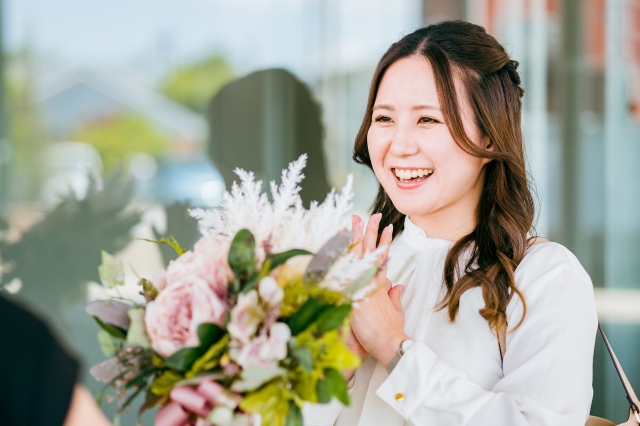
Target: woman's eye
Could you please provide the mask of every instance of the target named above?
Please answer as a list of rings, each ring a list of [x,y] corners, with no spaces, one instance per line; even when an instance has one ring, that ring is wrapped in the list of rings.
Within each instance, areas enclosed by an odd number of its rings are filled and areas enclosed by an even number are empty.
[[[375,118],[375,122],[390,122],[392,121],[390,117],[381,115]]]
[[[424,116],[419,119],[419,123],[436,123],[439,121],[430,117]]]

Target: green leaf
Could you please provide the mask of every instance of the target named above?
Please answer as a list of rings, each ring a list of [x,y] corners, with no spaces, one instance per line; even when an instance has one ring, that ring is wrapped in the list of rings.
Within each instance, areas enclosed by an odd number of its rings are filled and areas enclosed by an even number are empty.
[[[337,370],[333,368],[327,368],[324,373],[325,373],[324,383],[326,387],[330,394],[334,396],[345,405],[349,405],[349,397],[346,383],[341,373]]]
[[[142,292],[146,302],[154,301],[158,294],[158,290],[155,287],[149,280],[143,278],[139,280],[139,284],[142,288],[143,290]]]
[[[184,348],[171,355],[166,361],[166,365],[181,372],[185,372],[192,368],[196,360],[206,353],[210,346],[221,338],[224,334],[224,330],[214,324],[207,323],[203,323],[198,326],[198,335],[200,340],[200,344],[198,347],[188,348]]]
[[[110,289],[116,286],[122,286],[124,283],[124,269],[122,260],[117,259],[107,252],[103,250],[101,253],[102,255],[102,263],[98,268],[100,279],[102,283],[105,287]]]
[[[273,254],[268,257],[271,262],[270,269],[272,270],[283,264],[288,260],[293,257],[301,255],[312,255],[314,254],[306,250],[298,249],[292,249],[281,253]]]
[[[316,386],[317,399],[317,403],[323,404],[330,403],[332,395],[331,394],[325,380],[321,379],[317,381]]]
[[[144,321],[145,313],[145,309],[141,308],[133,308],[128,311],[128,315],[131,320],[126,339],[128,343],[140,346],[147,349],[151,347],[151,343],[147,333]]]
[[[150,390],[154,395],[163,396],[168,394],[177,382],[182,379],[182,375],[174,371],[168,370],[158,375],[157,375],[151,385]]]
[[[113,356],[118,348],[112,337],[108,332],[104,330],[100,330],[98,333],[98,339],[101,351],[105,357],[109,357]]]
[[[203,323],[198,326],[198,336],[200,340],[200,346],[205,347],[202,349],[206,349],[213,344],[217,342],[222,338],[225,333],[225,331],[217,325],[212,323]]]
[[[300,408],[296,405],[294,401],[289,401],[289,411],[286,418],[285,422],[285,426],[303,426],[303,417]]]
[[[243,370],[240,374],[240,380],[233,383],[231,387],[232,391],[241,393],[257,389],[264,384],[279,376],[284,376],[287,372],[287,370],[280,368],[274,369],[263,367],[254,367]]]
[[[257,262],[255,258],[255,249],[256,245],[254,237],[248,229],[241,229],[235,236],[233,240],[229,251],[228,262],[230,267],[234,273],[235,277],[235,281],[232,290],[235,293],[241,290],[241,284],[246,283],[255,275],[259,275],[256,268]]]
[[[203,355],[194,362],[190,370],[186,373],[185,377],[190,378],[195,376],[203,371],[208,371],[216,367],[219,363],[220,357],[226,346],[229,340],[229,336],[228,334],[210,347]]]
[[[157,371],[154,367],[150,369],[142,372],[137,376],[132,379],[128,382],[126,383],[125,388],[130,388],[136,386],[141,386],[148,378],[150,376]]]
[[[294,398],[291,392],[284,388],[283,383],[272,383],[265,386],[258,391],[249,393],[239,404],[241,410],[248,413],[259,413],[262,418],[262,425],[282,426],[290,410],[289,401]]]
[[[111,336],[118,339],[122,340],[126,340],[126,331],[118,327],[113,326],[105,323],[100,319],[94,315],[94,319],[98,324],[99,326]]]
[[[166,361],[166,366],[182,372],[189,370],[196,360],[201,356],[201,352],[200,348],[184,348],[171,355]]]
[[[163,237],[158,240],[140,238],[140,240],[151,242],[159,244],[165,244],[171,246],[176,252],[179,256],[185,253],[187,250],[181,246],[173,236]]]
[[[347,295],[352,295],[365,286],[374,278],[380,268],[376,265],[366,271],[348,285],[343,289],[343,293]]]
[[[309,327],[325,310],[332,305],[328,304],[317,298],[309,298],[292,317],[290,317],[287,321],[293,335],[295,336]]]
[[[332,330],[342,325],[344,321],[347,317],[351,311],[351,303],[346,303],[336,306],[332,306],[327,309],[321,313],[316,322],[318,330],[323,332]]]
[[[298,346],[295,342],[295,340],[291,340],[289,343],[289,353],[292,357],[296,359],[303,370],[309,372],[313,371],[313,356],[311,352],[307,348]]]

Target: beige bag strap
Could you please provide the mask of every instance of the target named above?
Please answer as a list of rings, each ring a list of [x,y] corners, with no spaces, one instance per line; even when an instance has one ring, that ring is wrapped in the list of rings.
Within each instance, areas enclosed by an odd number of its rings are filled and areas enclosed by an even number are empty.
[[[629,420],[623,425],[634,425],[636,420],[638,425],[640,423],[640,402],[635,393],[604,332],[599,322],[598,324],[598,328],[607,349],[620,379],[631,407]],[[507,325],[498,331],[498,342],[502,363],[506,352],[506,337]],[[591,426],[614,424],[607,420],[594,417],[591,417],[587,423],[587,426]]]

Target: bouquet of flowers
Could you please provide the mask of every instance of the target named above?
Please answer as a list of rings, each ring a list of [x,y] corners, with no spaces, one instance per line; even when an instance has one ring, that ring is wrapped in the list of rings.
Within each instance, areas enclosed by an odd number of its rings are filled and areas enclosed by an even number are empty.
[[[254,425],[302,425],[302,402],[327,403],[334,397],[348,405],[349,398],[341,370],[357,368],[360,361],[344,344],[348,316],[354,304],[366,297],[378,268],[377,261],[384,248],[358,256],[350,252],[351,233],[340,231],[348,218],[352,197],[351,176],[340,193],[332,191],[322,204],[312,203],[308,210],[303,207],[299,194],[306,159],[304,155],[283,171],[281,186],[271,183],[272,202],[262,190],[262,182],[256,181],[253,173],[236,169],[241,182],[224,195],[223,207],[213,210],[194,209],[190,212],[199,222],[203,235],[192,251],[186,251],[172,238],[155,241],[172,245],[180,256],[164,270],[139,282],[146,304],[137,304],[116,298],[91,303],[86,310],[100,326],[99,341],[108,359],[92,368],[91,375],[106,383],[98,401],[110,387],[115,389],[120,411],[126,409],[138,394],[145,394],[139,413],[160,405],[155,422],[156,426],[207,425],[229,426]],[[104,251],[99,273],[104,286],[111,288],[124,284],[122,263]]]

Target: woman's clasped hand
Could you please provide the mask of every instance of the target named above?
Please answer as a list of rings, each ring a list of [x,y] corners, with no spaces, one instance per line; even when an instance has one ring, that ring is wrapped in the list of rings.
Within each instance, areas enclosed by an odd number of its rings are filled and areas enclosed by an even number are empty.
[[[392,241],[393,225],[389,225],[382,231],[378,245],[377,243],[381,213],[371,216],[365,231],[363,220],[355,214],[352,218],[352,231],[355,235],[352,240],[352,250],[361,255],[366,252],[372,251],[379,247],[385,247],[384,253],[380,259],[380,270],[374,279],[377,285],[377,289],[372,291],[364,301],[359,303],[353,311],[350,322],[351,328],[347,343],[349,349],[360,356],[363,361],[371,353],[385,368],[394,357],[402,342],[408,338],[403,329],[405,320],[400,300],[401,295],[404,289],[403,285],[392,286],[391,282],[386,276],[386,263],[390,246]]]

